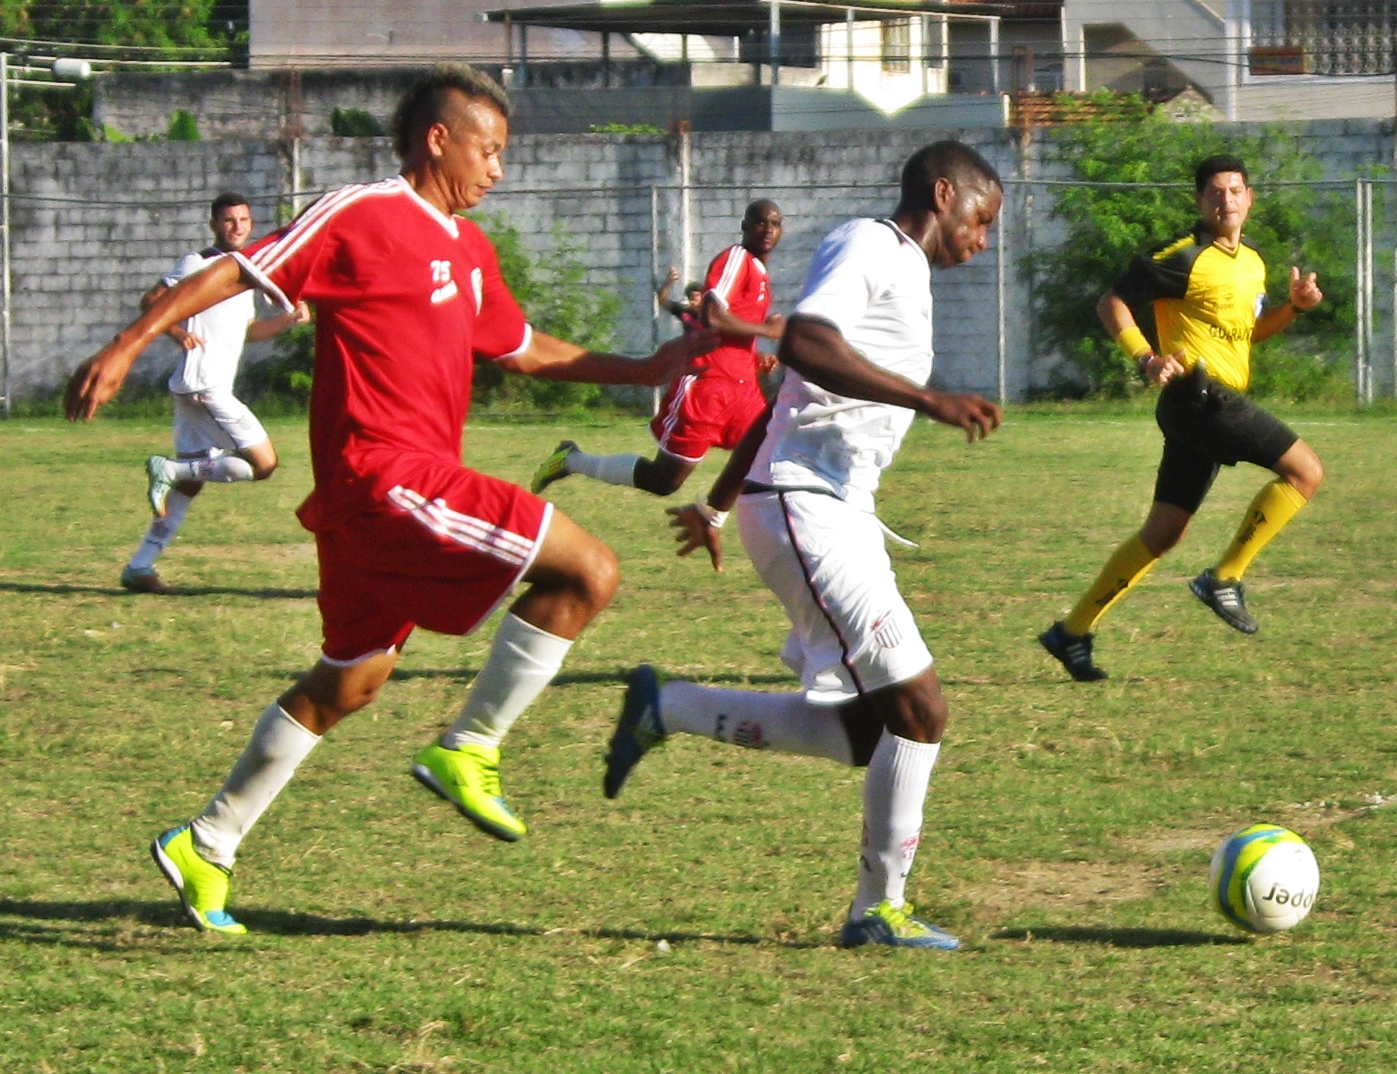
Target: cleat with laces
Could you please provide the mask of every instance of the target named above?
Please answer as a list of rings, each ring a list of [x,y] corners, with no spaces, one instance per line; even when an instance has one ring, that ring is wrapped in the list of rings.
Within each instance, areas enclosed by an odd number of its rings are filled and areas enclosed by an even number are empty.
[[[418,751],[410,773],[425,786],[453,805],[469,820],[483,831],[503,841],[516,841],[527,832],[526,827],[511,810],[502,797],[499,774],[500,748],[468,744],[453,750],[434,743]]]
[[[529,485],[531,493],[538,495],[551,484],[572,474],[567,465],[567,460],[572,453],[578,450],[577,444],[569,440],[563,440],[536,470]]]
[[[861,918],[846,921],[841,929],[839,941],[841,947],[849,948],[869,944],[954,950],[960,947],[960,940],[949,932],[913,916],[913,907],[909,902],[896,909],[885,899],[879,905],[868,910]]]
[[[200,855],[194,845],[190,826],[186,824],[169,830],[154,840],[151,845],[152,856],[166,878],[179,894],[185,912],[195,927],[201,930],[233,935],[245,934],[248,930],[225,911],[230,881],[230,870],[209,861]]]
[[[659,689],[665,677],[650,665],[640,665],[630,673],[623,706],[605,756],[604,793],[609,800],[616,798],[633,768],[648,751],[663,742],[668,734],[660,719]]]
[[[157,572],[152,568],[135,568],[128,566],[121,571],[120,582],[122,587],[132,592],[162,595],[168,595],[174,591],[165,584]]]
[[[147,497],[150,508],[156,518],[164,518],[166,514],[166,500],[175,483],[167,476],[166,468],[167,458],[159,454],[148,457],[145,464],[148,482]]]
[[[1235,629],[1249,635],[1258,632],[1259,625],[1246,609],[1244,585],[1238,580],[1219,580],[1211,567],[1189,582],[1190,591],[1219,617]]]
[[[1056,621],[1049,629],[1038,636],[1041,645],[1062,664],[1074,680],[1083,682],[1100,681],[1108,677],[1106,672],[1095,665],[1092,658],[1093,634],[1075,635],[1067,631],[1061,621]]]

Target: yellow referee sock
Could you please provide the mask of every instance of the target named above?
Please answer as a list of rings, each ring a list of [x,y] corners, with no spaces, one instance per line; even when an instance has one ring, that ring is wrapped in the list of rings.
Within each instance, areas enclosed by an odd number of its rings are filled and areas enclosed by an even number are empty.
[[[1259,491],[1249,507],[1242,523],[1228,548],[1214,570],[1219,580],[1240,580],[1256,556],[1296,515],[1308,502],[1296,489],[1283,479],[1278,479],[1266,485]]]
[[[1137,533],[1120,545],[1112,555],[1094,582],[1063,621],[1063,628],[1072,635],[1090,634],[1104,614],[1147,574],[1158,560],[1147,548]]]

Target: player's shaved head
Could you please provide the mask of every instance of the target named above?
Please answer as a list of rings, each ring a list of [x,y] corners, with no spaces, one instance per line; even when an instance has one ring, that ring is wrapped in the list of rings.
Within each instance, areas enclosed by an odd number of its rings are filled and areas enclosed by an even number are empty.
[[[511,109],[507,94],[491,77],[467,65],[438,65],[409,89],[398,104],[391,125],[394,150],[400,160],[406,162],[424,141],[427,131],[438,122],[452,128],[467,117],[462,100],[485,102],[508,119]]]
[[[915,152],[906,162],[902,171],[899,211],[936,211],[935,188],[938,180],[946,179],[958,190],[998,187],[1002,192],[1002,181],[996,169],[976,150],[957,141],[947,140],[928,145]]]
[[[780,208],[772,199],[759,199],[750,203],[746,208],[742,222],[744,227],[754,224],[770,211],[780,215]]]

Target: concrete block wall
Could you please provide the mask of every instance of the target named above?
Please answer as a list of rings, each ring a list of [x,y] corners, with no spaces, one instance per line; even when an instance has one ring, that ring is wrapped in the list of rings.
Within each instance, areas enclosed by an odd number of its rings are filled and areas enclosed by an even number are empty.
[[[887,130],[810,133],[709,132],[691,135],[687,156],[673,137],[634,135],[524,135],[510,141],[505,179],[480,210],[517,228],[531,253],[547,257],[557,231],[575,243],[588,270],[587,283],[613,291],[623,302],[618,349],[640,354],[675,331],[671,319],[655,317],[651,298],[655,276],[672,263],[689,277],[700,277],[712,255],[738,239],[740,216],[756,196],[776,199],[786,216],[786,235],[772,262],[776,309],[786,311],[798,296],[814,246],[834,225],[852,216],[886,214],[895,205],[899,167],[912,150],[935,138],[957,136],[979,148],[999,168],[1008,185],[1005,211],[989,250],[968,266],[935,274],[937,381],[946,388],[998,392],[998,256],[1005,249],[1007,397],[1015,400],[1046,379],[1051,358],[1032,354],[1031,295],[1014,266],[1032,242],[1044,242],[1053,187],[1033,183],[1056,175],[1045,151],[1051,131],[1025,146],[1012,131]],[[241,189],[251,200],[260,233],[323,190],[393,174],[397,166],[386,139],[302,138],[293,154],[289,143],[251,139],[191,143],[19,144],[12,148],[13,305],[10,380],[15,397],[49,391],[134,315],[139,297],[185,251],[206,245],[208,200],[220,189]],[[1392,159],[1391,124],[1350,122],[1301,124],[1294,133],[1302,150],[1318,159],[1329,177],[1352,178]],[[174,352],[158,344],[138,366],[137,375],[158,378],[173,364]],[[1390,279],[1378,287],[1387,326],[1376,350],[1391,351]],[[253,361],[271,346],[250,351]]]

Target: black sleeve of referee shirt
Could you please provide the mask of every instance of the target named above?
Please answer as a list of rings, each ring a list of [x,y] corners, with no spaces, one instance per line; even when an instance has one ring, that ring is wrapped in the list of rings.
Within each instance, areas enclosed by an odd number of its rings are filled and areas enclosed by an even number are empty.
[[[1135,258],[1120,277],[1112,284],[1112,290],[1131,307],[1143,306],[1158,299],[1167,298],[1179,299],[1185,297],[1192,268],[1203,248],[1195,234],[1165,244]]]

